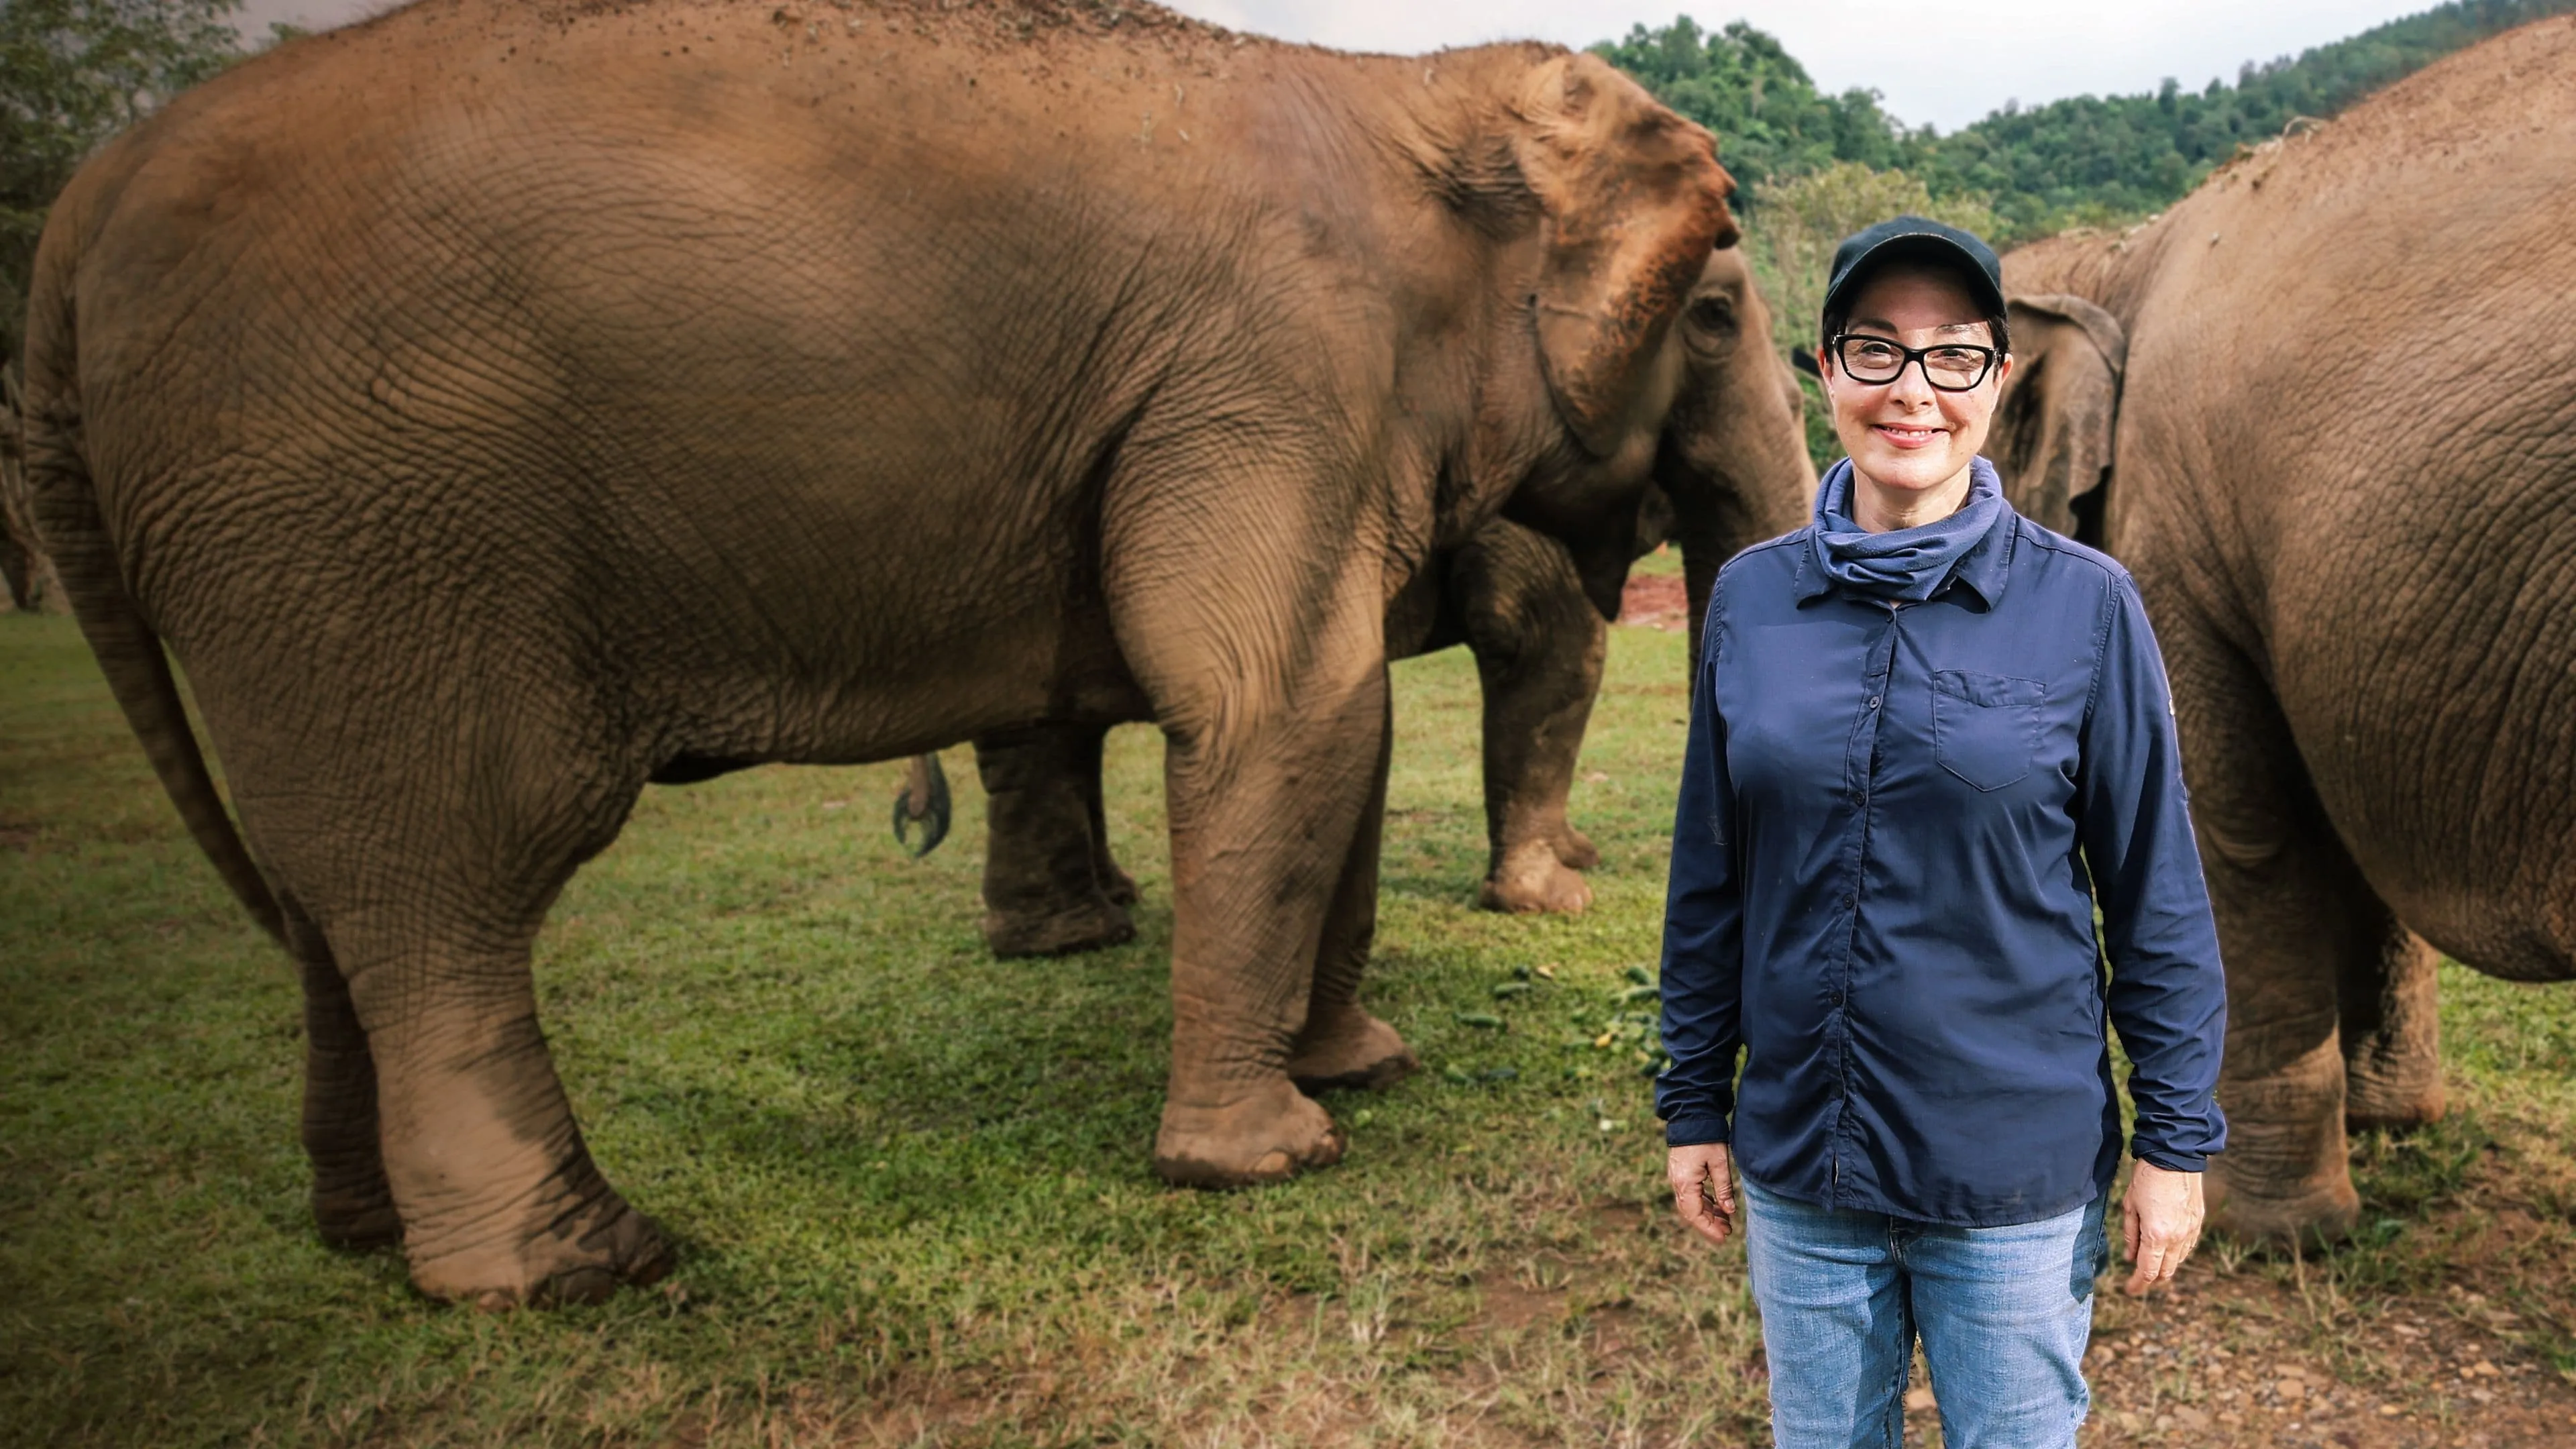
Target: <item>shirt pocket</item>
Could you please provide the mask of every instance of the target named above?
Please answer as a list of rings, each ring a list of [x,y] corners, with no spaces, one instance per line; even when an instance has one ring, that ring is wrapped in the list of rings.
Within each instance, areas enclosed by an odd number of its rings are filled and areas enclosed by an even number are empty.
[[[1959,670],[1933,672],[1933,736],[1936,761],[1944,768],[1981,791],[1991,792],[2013,784],[2030,774],[2038,743],[2045,686],[2039,681]]]

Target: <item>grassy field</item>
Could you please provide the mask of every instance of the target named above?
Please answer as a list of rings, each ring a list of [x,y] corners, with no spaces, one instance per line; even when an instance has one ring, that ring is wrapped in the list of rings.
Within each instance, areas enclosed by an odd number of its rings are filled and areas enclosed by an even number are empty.
[[[605,1171],[684,1244],[674,1278],[596,1309],[487,1316],[419,1301],[394,1255],[335,1255],[313,1238],[295,1135],[299,1007],[284,958],[250,927],[183,835],[68,621],[0,615],[0,1440],[10,1443],[1441,1444],[1762,1444],[1764,1367],[1738,1251],[1698,1252],[1668,1220],[1628,971],[1652,964],[1683,697],[1681,634],[1619,629],[1574,808],[1605,854],[1586,917],[1504,920],[1471,909],[1483,856],[1473,667],[1462,652],[1398,666],[1398,741],[1372,1003],[1412,1040],[1428,1070],[1385,1095],[1333,1101],[1353,1140],[1345,1165],[1273,1190],[1219,1196],[1164,1189],[1147,1170],[1166,1051],[1169,911],[1153,734],[1112,736],[1113,838],[1148,894],[1134,946],[1052,962],[995,963],[975,936],[982,807],[961,751],[959,835],[926,862],[904,860],[885,830],[896,769],[770,769],[647,796],[622,841],[574,882],[539,944],[538,983],[556,1058]],[[2359,1443],[2576,1443],[2576,1157],[2576,993],[2512,988],[2454,971],[2444,980],[2456,1117],[2432,1133],[2363,1145],[2372,1225],[2362,1245],[2323,1260],[2206,1253],[2172,1300],[2106,1303],[2094,1443],[2299,1441],[2344,1394]]]

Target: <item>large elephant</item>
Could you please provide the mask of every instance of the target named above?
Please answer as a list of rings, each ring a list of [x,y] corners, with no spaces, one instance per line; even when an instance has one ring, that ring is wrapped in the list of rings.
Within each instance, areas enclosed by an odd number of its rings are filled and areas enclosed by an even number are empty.
[[[2564,442],[2576,413],[2559,381],[2576,368],[2576,190],[2576,19],[2518,29],[2419,73],[2328,124],[2234,161],[2159,220],[2122,236],[2074,235],[2014,251],[2004,262],[2018,370],[1997,431],[2015,501],[2045,524],[2098,539],[2135,573],[2155,621],[2174,691],[2197,827],[2230,981],[2230,1021],[2220,1093],[2233,1133],[2215,1168],[2216,1224],[2254,1238],[2342,1233],[2358,1209],[2346,1162],[2347,1125],[2421,1123],[2442,1111],[2433,948],[2497,977],[2531,982],[2576,978],[2576,630],[2565,605],[2576,579],[2576,454]]]
[[[1483,780],[1490,856],[1479,904],[1502,911],[1581,911],[1591,899],[1580,872],[1598,863],[1597,850],[1567,819],[1567,805],[1586,723],[1602,677],[1608,619],[1615,618],[1630,563],[1666,539],[1682,544],[1695,628],[1715,560],[1803,523],[1816,480],[1804,446],[1799,386],[1773,345],[1770,318],[1739,250],[1715,251],[1692,295],[1698,321],[1665,344],[1683,379],[1656,468],[1662,486],[1605,519],[1578,519],[1569,538],[1497,516],[1455,548],[1438,550],[1390,607],[1385,632],[1390,657],[1407,657],[1464,643],[1475,654],[1483,690]],[[1046,955],[1130,940],[1135,885],[1110,854],[1101,795],[1102,725],[1039,724],[977,738],[974,757],[988,799],[983,934],[998,956]]]
[[[500,0],[428,0],[357,27],[279,47],[184,95],[90,160],[53,209],[35,264],[26,369],[36,521],[111,686],[195,838],[301,968],[310,1041],[304,1129],[322,1232],[339,1242],[403,1241],[421,1290],[489,1302],[593,1296],[664,1271],[669,1249],[591,1163],[536,1023],[528,950],[547,908],[580,863],[612,842],[643,785],[757,762],[887,760],[1029,722],[1152,718],[1166,734],[1174,905],[1172,1066],[1153,1161],[1173,1182],[1245,1185],[1337,1160],[1344,1140],[1299,1083],[1383,1079],[1411,1059],[1396,1032],[1360,1008],[1386,766],[1386,608],[1423,564],[1504,506],[1541,529],[1612,515],[1646,486],[1680,379],[1664,339],[1724,324],[1684,308],[1712,250],[1735,237],[1712,140],[1595,58],[1535,44],[1371,58],[1258,41],[1135,4],[525,6]],[[183,662],[231,783],[237,826],[207,779],[162,650]]]

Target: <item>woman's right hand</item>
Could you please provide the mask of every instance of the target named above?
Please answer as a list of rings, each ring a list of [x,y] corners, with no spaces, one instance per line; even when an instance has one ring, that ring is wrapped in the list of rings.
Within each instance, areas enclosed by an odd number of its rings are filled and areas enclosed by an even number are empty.
[[[1723,1244],[1735,1230],[1736,1198],[1732,1182],[1729,1147],[1715,1143],[1671,1147],[1668,1153],[1668,1178],[1673,1190],[1676,1211],[1686,1225],[1713,1244]]]

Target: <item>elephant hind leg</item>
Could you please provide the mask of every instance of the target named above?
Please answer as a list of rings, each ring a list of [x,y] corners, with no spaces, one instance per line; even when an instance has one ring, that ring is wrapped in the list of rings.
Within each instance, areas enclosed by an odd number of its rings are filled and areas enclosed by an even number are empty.
[[[2164,641],[2193,791],[2192,806],[2228,977],[2230,1016],[2219,1097],[2230,1123],[2230,1147],[2212,1163],[2212,1225],[2241,1237],[2278,1242],[2340,1238],[2358,1218],[2359,1201],[2349,1173],[2347,1124],[2423,1120],[2441,1109],[2430,952],[2406,933],[2363,878],[2317,799],[2287,724],[2262,677],[2238,651],[2188,619],[2167,620]]]
[[[1391,723],[1383,728],[1372,791],[1325,916],[1304,1025],[1291,1044],[1287,1072],[1299,1090],[1309,1095],[1336,1089],[1384,1089],[1414,1072],[1420,1064],[1395,1029],[1360,1006],[1357,993],[1373,948],[1385,800],[1392,748]]]
[[[537,1022],[529,949],[547,908],[578,865],[611,841],[643,782],[643,763],[624,773],[601,765],[612,753],[580,730],[545,726],[543,706],[512,698],[459,727],[452,716],[375,716],[368,702],[410,698],[404,691],[358,690],[350,701],[319,700],[308,717],[330,721],[337,749],[252,734],[228,756],[242,807],[283,894],[298,903],[294,933],[315,1040],[305,1127],[325,1230],[358,1242],[386,1240],[363,1142],[370,1119],[414,1285],[431,1297],[492,1307],[601,1299],[621,1283],[652,1282],[672,1263],[664,1238],[611,1188],[590,1158]]]
[[[2446,1108],[2438,1023],[2438,952],[2383,912],[2383,925],[2371,950],[2368,936],[2345,958],[2345,974],[2339,985],[2340,1039],[2346,1057],[2346,1125],[2352,1129],[2413,1127],[2439,1120]]]
[[[359,1252],[400,1243],[402,1227],[383,1162],[375,1064],[338,964],[319,928],[290,896],[281,902],[287,944],[297,966],[303,991],[307,1062],[300,1135],[313,1170],[312,1206],[318,1233],[329,1246]]]
[[[1120,908],[1136,905],[1141,899],[1141,891],[1134,879],[1118,865],[1109,846],[1103,786],[1105,729],[1090,731],[1079,777],[1083,784],[1095,885],[1109,903]]]

